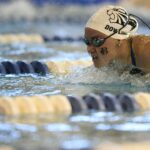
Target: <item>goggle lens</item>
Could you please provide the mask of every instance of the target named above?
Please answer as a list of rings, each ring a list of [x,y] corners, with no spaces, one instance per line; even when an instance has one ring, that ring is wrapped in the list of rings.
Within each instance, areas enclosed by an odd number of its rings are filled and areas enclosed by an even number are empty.
[[[100,39],[97,38],[93,39],[92,43],[95,47],[99,47],[99,46],[103,45],[105,40],[104,39]]]
[[[89,46],[90,45],[90,41],[88,39],[84,38],[84,40],[83,40],[86,45]]]
[[[95,47],[98,47],[104,44],[105,40],[105,39],[94,38],[93,40],[89,41],[88,39],[84,38],[84,42],[87,46],[92,45]]]

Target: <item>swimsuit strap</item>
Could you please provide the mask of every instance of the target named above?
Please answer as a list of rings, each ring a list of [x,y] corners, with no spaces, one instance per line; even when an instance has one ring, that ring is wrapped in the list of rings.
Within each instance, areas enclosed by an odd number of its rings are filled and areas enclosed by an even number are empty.
[[[136,63],[135,54],[133,50],[133,44],[132,46],[133,42],[132,44],[132,38],[129,39],[129,40],[131,52],[131,57],[132,65],[134,66],[130,72],[130,74],[134,75],[135,74],[139,74],[144,75],[145,74],[141,69],[136,66]]]
[[[132,42],[132,38],[130,38],[130,45],[131,53],[131,57],[132,65],[135,66],[136,66],[136,63],[135,54],[133,50]]]

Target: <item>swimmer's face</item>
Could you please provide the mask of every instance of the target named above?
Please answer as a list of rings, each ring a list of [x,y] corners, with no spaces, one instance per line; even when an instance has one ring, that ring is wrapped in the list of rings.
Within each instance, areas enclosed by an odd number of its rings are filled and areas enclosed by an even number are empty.
[[[97,45],[93,42],[92,42],[89,44],[87,44],[87,50],[88,52],[91,56],[95,67],[99,68],[104,66],[108,64],[113,60],[115,59],[116,53],[115,49],[116,47],[116,40],[112,38],[108,38],[101,46],[101,44],[97,44]],[[85,34],[84,36],[86,40],[87,38],[87,41],[91,41],[97,39],[103,39],[108,36],[103,34],[98,31],[94,30],[90,28],[85,28]]]

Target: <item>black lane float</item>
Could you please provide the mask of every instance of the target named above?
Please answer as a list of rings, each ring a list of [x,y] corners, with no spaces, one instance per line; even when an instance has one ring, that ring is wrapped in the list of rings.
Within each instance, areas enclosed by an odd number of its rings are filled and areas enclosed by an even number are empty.
[[[7,61],[4,61],[0,62],[0,73],[1,75],[14,74],[16,75],[21,74],[36,74],[44,76],[49,73],[49,70],[47,65],[41,62],[37,61],[33,61],[29,63],[28,62],[20,61],[15,62]]]

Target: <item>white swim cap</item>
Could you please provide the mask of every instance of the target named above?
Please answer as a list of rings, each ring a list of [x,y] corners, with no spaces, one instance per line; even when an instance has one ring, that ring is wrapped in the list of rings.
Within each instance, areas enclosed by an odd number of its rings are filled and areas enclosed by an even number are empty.
[[[113,35],[112,38],[119,39],[125,39],[129,37],[129,35],[133,34],[137,31],[138,27],[138,23],[136,19],[135,18],[131,16],[129,18],[127,11],[123,8],[119,6],[106,6],[101,8],[92,16],[91,16],[86,25],[86,27],[88,27],[98,31],[108,36],[109,35],[117,31],[118,32],[127,22],[128,20],[128,23],[120,32]]]

